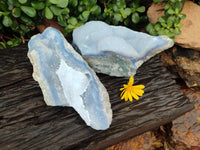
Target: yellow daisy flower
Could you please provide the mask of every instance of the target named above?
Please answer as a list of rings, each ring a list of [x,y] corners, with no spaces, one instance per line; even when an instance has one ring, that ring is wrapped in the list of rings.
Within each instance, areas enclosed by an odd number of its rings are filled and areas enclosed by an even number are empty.
[[[120,96],[122,100],[125,99],[125,101],[129,101],[128,100],[132,101],[133,99],[133,98],[137,100],[139,100],[139,96],[142,96],[144,93],[143,89],[146,87],[143,85],[134,85],[133,87],[134,80],[135,79],[131,76],[129,80],[128,85],[124,84],[123,86],[125,87],[121,88],[120,87],[120,91],[122,91],[121,95]]]

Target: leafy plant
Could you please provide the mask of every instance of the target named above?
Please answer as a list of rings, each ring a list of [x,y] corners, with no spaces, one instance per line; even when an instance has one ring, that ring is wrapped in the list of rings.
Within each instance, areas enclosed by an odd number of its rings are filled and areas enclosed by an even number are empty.
[[[130,26],[130,24],[136,24],[140,22],[144,17],[139,15],[140,13],[144,13],[145,11],[145,7],[139,5],[140,0],[133,0],[135,1],[127,0],[113,0],[115,1],[107,0],[109,1],[105,2],[104,3],[105,8],[103,14],[103,20],[107,22],[108,24],[112,24],[117,25],[120,23],[121,23],[127,26]]]
[[[185,1],[183,0],[155,0],[153,1],[157,3],[161,2],[165,2],[164,8],[165,12],[165,16],[159,17],[157,22],[155,23],[157,24],[150,23],[146,26],[146,30],[152,35],[166,35],[172,39],[175,40],[175,35],[177,35],[181,34],[181,30],[179,29],[185,24],[181,23],[180,24],[181,19],[185,19],[186,17],[186,15],[181,13],[183,6]]]
[[[69,11],[69,15],[68,17],[63,19],[63,23],[61,23],[58,19],[58,23],[66,27],[64,28],[63,32],[66,33],[70,33],[76,28],[82,25],[89,20],[99,20],[99,16],[101,16],[101,8],[98,4],[97,6],[97,0],[84,0],[80,1],[76,0],[69,0],[69,6],[67,6],[71,9]]]
[[[21,43],[21,39],[17,37],[14,35],[14,37],[12,38],[5,36],[2,34],[0,36],[0,49],[4,49],[10,47],[16,46],[20,44]]]
[[[14,34],[17,36],[10,35],[14,40],[19,41],[16,37],[22,37],[26,36],[28,38],[32,36],[33,32],[38,24],[42,24],[44,19],[52,19],[56,21],[60,25],[63,27],[63,34],[69,34],[76,28],[82,25],[86,22],[90,20],[101,20],[105,21],[110,24],[132,26],[130,25],[135,24],[142,20],[142,16],[139,15],[145,11],[145,7],[139,5],[139,0],[132,1],[130,0],[113,0],[115,1],[107,0],[101,0],[97,2],[97,0],[0,0],[0,31],[4,31],[8,29]],[[1,47],[16,45],[16,42],[8,42],[10,40],[1,40]],[[6,44],[7,41],[9,44]]]

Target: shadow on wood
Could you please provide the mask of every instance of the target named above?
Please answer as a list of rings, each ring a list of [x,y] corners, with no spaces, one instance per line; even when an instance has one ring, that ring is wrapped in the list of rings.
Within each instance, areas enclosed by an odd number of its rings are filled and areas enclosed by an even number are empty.
[[[21,46],[0,51],[0,136],[0,146],[1,150],[5,150],[10,149],[15,150],[30,149],[34,150],[45,149],[55,150],[60,149],[73,149],[71,150],[84,149],[99,150],[133,137],[146,131],[151,130],[159,126],[167,123],[193,108],[192,106],[171,77],[170,73],[166,69],[160,61],[158,57],[155,57],[145,63],[139,68],[135,77],[135,84],[143,84],[146,86],[145,90],[145,94],[141,97],[139,101],[127,102],[120,100],[120,94],[119,89],[128,82],[129,79],[112,77],[98,73],[100,79],[107,89],[109,93],[113,112],[113,121],[110,128],[104,131],[97,131],[87,126],[73,108],[67,107],[54,107],[46,106],[40,89],[38,83],[33,80],[32,75],[32,67],[26,55],[28,50],[27,45],[21,45]]]

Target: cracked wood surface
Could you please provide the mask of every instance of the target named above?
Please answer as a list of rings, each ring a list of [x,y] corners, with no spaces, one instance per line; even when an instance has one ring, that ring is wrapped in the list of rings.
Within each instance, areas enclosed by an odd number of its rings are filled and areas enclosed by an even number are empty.
[[[128,82],[128,78],[119,78],[107,76],[108,75],[98,74],[100,79],[107,89],[109,94],[113,112],[113,120],[110,128],[104,131],[97,131],[87,126],[77,113],[70,107],[51,107],[46,105],[43,99],[42,93],[38,84],[32,77],[32,66],[26,56],[28,49],[26,44],[17,47],[6,49],[0,51],[0,136],[0,150],[6,150],[10,149],[15,150],[28,150],[49,149],[60,150],[64,149],[79,150],[77,149],[96,150],[104,149],[107,147],[128,139],[172,121],[172,120],[189,111],[194,107],[180,90],[180,88],[172,78],[170,74],[160,61],[158,57],[156,56],[145,63],[139,68],[135,77],[135,84],[143,84],[146,86],[144,95],[140,99],[139,101],[127,102],[120,100],[120,93],[119,89]]]

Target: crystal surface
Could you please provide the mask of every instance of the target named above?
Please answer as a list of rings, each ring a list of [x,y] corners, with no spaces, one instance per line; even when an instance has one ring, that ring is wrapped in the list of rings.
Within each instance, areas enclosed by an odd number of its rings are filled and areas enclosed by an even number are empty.
[[[108,94],[106,89],[100,81],[94,72],[77,52],[73,48],[66,40],[61,33],[57,30],[53,28],[49,27],[42,34],[38,34],[32,37],[28,44],[29,49],[28,56],[33,66],[33,77],[39,84],[41,88],[43,93],[44,99],[47,105],[54,106],[70,106],[74,108],[80,115],[87,125],[97,130],[103,130],[107,129],[110,125],[112,120],[112,112]]]
[[[84,58],[88,63],[95,71],[113,76],[123,76],[127,77],[134,76],[138,67],[140,67],[144,62],[152,57],[158,53],[173,46],[174,42],[166,36],[151,36],[145,33],[137,32],[122,26],[112,26],[100,21],[91,21],[73,31],[73,45],[76,46],[81,53]]]

